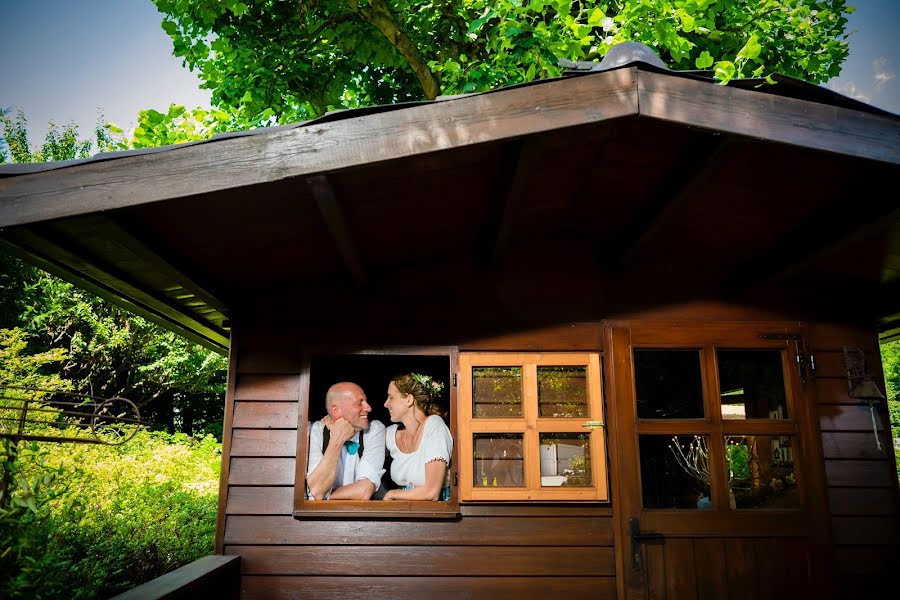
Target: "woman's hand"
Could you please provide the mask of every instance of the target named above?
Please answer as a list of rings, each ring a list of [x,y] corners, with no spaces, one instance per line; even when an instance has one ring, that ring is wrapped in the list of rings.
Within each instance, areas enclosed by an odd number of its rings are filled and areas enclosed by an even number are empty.
[[[397,498],[396,499],[394,492],[397,490],[388,490],[383,498],[383,500],[387,501],[392,500],[396,500]]]

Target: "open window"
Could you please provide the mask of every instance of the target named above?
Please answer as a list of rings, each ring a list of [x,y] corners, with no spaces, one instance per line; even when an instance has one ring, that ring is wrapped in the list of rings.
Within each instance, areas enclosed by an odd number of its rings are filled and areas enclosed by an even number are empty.
[[[460,417],[458,443],[459,448],[460,498],[465,501],[608,501],[608,486],[600,362],[598,353],[460,353]]]
[[[457,370],[457,356],[455,348],[441,347],[437,348],[376,350],[345,352],[326,350],[310,352],[304,360],[300,399],[294,502],[294,517],[351,517],[359,515],[369,518],[381,516],[392,517],[452,518],[458,515],[458,494],[455,484],[458,452],[456,415],[457,393],[454,376]],[[331,500],[309,500],[306,496],[306,479],[309,451],[309,427],[326,415],[325,396],[330,385],[342,381],[352,381],[362,387],[372,408],[369,418],[370,422],[378,420],[386,427],[391,425],[390,417],[384,405],[389,381],[399,375],[412,372],[427,375],[444,384],[438,401],[454,441],[453,452],[449,467],[451,487],[449,501],[387,501],[376,499],[365,501]],[[390,454],[386,451],[382,485],[388,488],[394,485],[391,479]]]

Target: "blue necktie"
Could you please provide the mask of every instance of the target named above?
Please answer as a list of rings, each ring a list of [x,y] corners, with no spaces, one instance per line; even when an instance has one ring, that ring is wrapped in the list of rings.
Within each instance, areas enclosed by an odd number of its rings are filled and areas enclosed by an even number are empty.
[[[347,450],[350,455],[355,455],[357,452],[359,447],[359,443],[354,441],[346,441],[344,444]]]

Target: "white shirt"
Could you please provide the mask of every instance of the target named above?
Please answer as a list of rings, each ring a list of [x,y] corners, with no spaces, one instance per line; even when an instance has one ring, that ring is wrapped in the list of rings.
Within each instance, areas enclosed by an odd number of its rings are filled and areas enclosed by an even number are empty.
[[[391,425],[387,430],[386,443],[392,457],[391,476],[394,482],[401,487],[421,487],[425,485],[425,464],[437,459],[442,460],[449,466],[453,443],[452,437],[449,429],[440,416],[432,415],[425,420],[423,434],[418,449],[408,454],[399,449],[396,442],[397,424]],[[443,487],[449,487],[449,468],[447,474]]]
[[[362,480],[369,480],[374,484],[376,491],[381,485],[381,478],[384,473],[385,443],[385,426],[377,420],[369,422],[369,427],[366,431],[359,433],[350,440],[359,442],[362,434],[364,441],[364,450],[361,460],[358,453],[351,455],[346,447],[342,447],[335,478],[331,489],[325,494],[325,499],[329,498],[332,491],[342,486]],[[309,428],[309,453],[307,469],[307,476],[317,467],[323,456],[323,436],[324,426],[321,421],[315,421]],[[312,498],[307,491],[307,500]]]

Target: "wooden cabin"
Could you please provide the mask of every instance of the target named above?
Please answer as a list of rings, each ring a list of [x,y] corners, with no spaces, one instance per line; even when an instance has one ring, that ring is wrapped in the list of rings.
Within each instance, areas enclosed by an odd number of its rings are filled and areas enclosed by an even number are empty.
[[[900,117],[800,81],[778,76],[774,85],[748,79],[717,86],[707,72],[676,72],[642,58],[571,73],[563,78],[430,102],[337,112],[309,122],[217,137],[210,141],[62,163],[0,166],[0,235],[5,248],[54,273],[229,356],[216,554],[239,557],[241,598],[774,598],[873,598],[888,595],[899,565],[900,500],[879,356],[879,341],[900,338]],[[306,501],[307,425],[321,416],[324,390],[337,379],[357,380],[386,424],[383,400],[389,378],[410,369],[441,379],[454,445],[451,500],[442,502]]]

